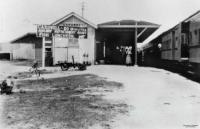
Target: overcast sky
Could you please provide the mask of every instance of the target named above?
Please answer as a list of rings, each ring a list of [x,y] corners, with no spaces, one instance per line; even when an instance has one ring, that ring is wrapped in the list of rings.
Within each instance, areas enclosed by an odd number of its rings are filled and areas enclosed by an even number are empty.
[[[200,0],[4,0],[0,0],[0,42],[6,42],[14,39],[28,32],[36,32],[36,26],[33,24],[49,24],[73,11],[81,15],[81,3],[84,1],[85,3],[85,18],[92,22],[96,24],[113,20],[131,19],[138,20],[144,20],[150,22],[156,23],[161,25],[160,29],[155,33],[151,36],[149,40],[157,35],[162,32],[172,27],[182,20],[186,18],[200,9]]]

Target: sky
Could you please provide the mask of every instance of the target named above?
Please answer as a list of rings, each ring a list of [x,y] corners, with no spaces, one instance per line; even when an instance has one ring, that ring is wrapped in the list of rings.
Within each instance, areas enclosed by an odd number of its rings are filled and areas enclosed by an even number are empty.
[[[8,42],[12,40],[29,32],[36,32],[36,28],[35,24],[49,24],[64,16],[73,11],[81,15],[81,6],[83,1],[85,6],[84,17],[94,24],[98,24],[104,22],[115,20],[129,19],[138,20],[142,20],[155,23],[162,26],[151,36],[144,42],[146,43],[157,36],[162,32],[174,26],[180,22],[200,9],[200,0],[0,0],[0,42]]]

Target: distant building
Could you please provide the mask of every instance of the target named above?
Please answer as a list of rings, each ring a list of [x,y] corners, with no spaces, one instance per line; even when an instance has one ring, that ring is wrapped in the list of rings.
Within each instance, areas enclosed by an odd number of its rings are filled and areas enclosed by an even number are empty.
[[[9,60],[13,58],[12,57],[11,47],[10,43],[0,43],[0,59],[5,59]]]
[[[20,59],[35,60],[35,59],[39,61],[41,60],[42,48],[41,50],[42,46],[42,38],[36,37],[36,33],[28,33],[12,41],[11,42],[11,50],[13,57],[13,59]]]

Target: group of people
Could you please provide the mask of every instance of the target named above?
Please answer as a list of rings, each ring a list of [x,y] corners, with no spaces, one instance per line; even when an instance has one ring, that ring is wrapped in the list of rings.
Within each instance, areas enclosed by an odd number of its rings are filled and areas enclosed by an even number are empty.
[[[133,65],[132,64],[132,47],[130,46],[121,46],[120,51],[122,53],[122,57],[126,60],[124,60],[126,65],[129,66]]]

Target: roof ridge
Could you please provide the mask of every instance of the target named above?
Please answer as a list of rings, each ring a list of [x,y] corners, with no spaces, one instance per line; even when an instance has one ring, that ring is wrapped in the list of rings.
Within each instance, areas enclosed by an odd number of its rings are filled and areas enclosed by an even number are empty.
[[[97,28],[97,26],[89,21],[83,17],[74,12],[72,12],[68,14],[59,19],[49,25],[53,25],[58,24],[70,17],[73,16],[74,16],[80,20],[95,28]]]

